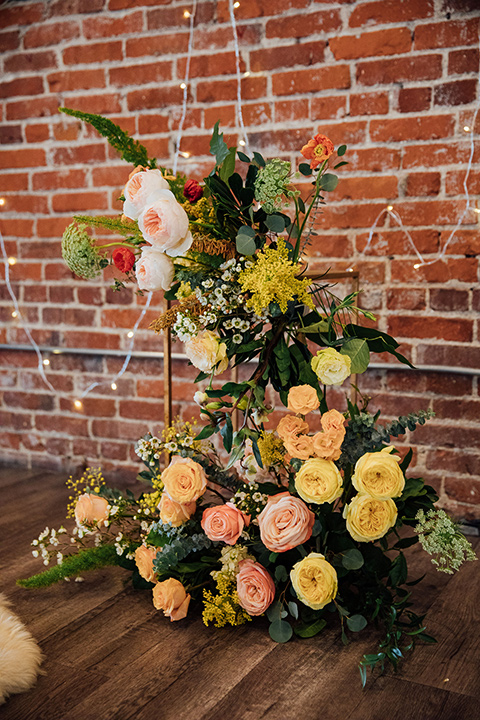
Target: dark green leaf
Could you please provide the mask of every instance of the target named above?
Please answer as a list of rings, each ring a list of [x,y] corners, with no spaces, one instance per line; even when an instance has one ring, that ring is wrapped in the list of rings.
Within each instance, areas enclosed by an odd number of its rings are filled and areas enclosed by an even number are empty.
[[[219,172],[220,178],[227,182],[234,172],[235,168],[235,160],[236,148],[231,146],[228,150],[228,153],[221,165]]]
[[[228,155],[229,153],[229,149],[227,145],[223,139],[223,133],[219,133],[219,120],[215,124],[210,142],[210,153],[216,157],[216,164],[217,166],[221,165]]]
[[[275,569],[275,578],[278,582],[282,582],[287,580],[288,578],[288,574],[286,569],[285,566],[281,565],[277,565]]]
[[[280,233],[284,231],[285,227],[285,221],[283,217],[284,216],[272,214],[267,216],[265,223],[268,229],[272,232],[276,233]]]
[[[326,625],[326,619],[320,618],[313,623],[295,628],[295,634],[302,638],[308,638],[313,637],[323,630]]]
[[[201,440],[209,438],[209,437],[215,433],[215,426],[207,425],[200,432],[196,437],[196,440]]]
[[[300,163],[299,168],[300,173],[305,176],[309,176],[312,174],[312,170],[309,164],[305,163]]]
[[[363,556],[359,550],[353,548],[348,550],[347,550],[342,553],[342,564],[345,569],[350,570],[356,570],[363,566],[364,562]]]
[[[406,582],[407,576],[407,564],[404,555],[400,552],[393,562],[389,573],[389,577],[391,582],[394,587],[402,584]]]
[[[337,154],[339,157],[344,155],[347,149],[347,145],[344,144],[340,146],[339,147],[337,150]]]
[[[262,155],[257,152],[254,152],[253,155],[254,160],[260,167],[264,167],[266,163]]]
[[[226,451],[230,453],[232,447],[233,435],[233,427],[231,417],[230,415],[227,415],[226,421],[221,430],[221,434],[223,439],[223,443]]]
[[[292,601],[291,601],[289,602],[288,603],[288,608],[290,613],[294,619],[298,619],[299,614],[298,610],[298,606],[296,602]]]
[[[238,151],[237,154],[239,159],[243,162],[249,163],[251,162],[250,158],[247,155],[240,151]]]
[[[236,242],[236,246],[237,252],[241,255],[247,256],[251,256],[255,253],[256,249],[256,245],[254,237],[249,236],[245,233],[237,235]]]

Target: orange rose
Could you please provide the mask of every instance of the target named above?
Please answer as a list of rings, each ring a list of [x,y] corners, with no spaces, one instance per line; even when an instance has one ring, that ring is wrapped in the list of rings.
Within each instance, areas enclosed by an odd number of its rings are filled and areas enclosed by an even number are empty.
[[[176,502],[184,505],[198,499],[205,492],[207,480],[205,473],[201,465],[188,458],[183,458],[179,456],[175,456],[168,467],[163,472],[161,478],[164,484],[165,490],[170,498]]]
[[[277,426],[277,434],[284,440],[293,436],[297,436],[302,433],[308,433],[309,429],[309,425],[302,419],[292,415],[289,415],[282,417]]]
[[[102,523],[108,519],[108,501],[104,498],[92,493],[85,493],[78,497],[75,508],[75,517],[77,525],[91,525],[96,524],[98,528]]]
[[[321,423],[322,427],[325,432],[334,431],[343,432],[343,435],[345,435],[345,430],[344,426],[345,422],[345,416],[335,409],[332,409],[323,414],[321,418]]]
[[[306,460],[312,456],[314,452],[312,437],[305,435],[301,435],[299,436],[293,436],[283,439],[284,446],[287,452],[291,457],[298,458],[302,460]]]
[[[316,391],[311,385],[304,385],[296,386],[291,388],[288,394],[288,409],[292,412],[304,415],[317,409],[320,404]]]
[[[142,578],[143,578],[149,582],[155,582],[155,572],[153,568],[153,560],[155,559],[157,552],[161,549],[154,547],[148,547],[144,545],[140,545],[135,552],[135,561],[138,571]]]
[[[308,142],[301,150],[301,154],[307,159],[311,160],[310,165],[312,169],[314,169],[330,157],[334,151],[334,146],[330,139],[323,135],[318,134],[311,138]]]
[[[235,507],[236,506],[229,502],[224,505],[208,508],[204,510],[201,523],[202,528],[209,539],[213,541],[220,541],[234,546],[243,530],[244,526],[248,526],[250,520],[250,516],[243,513]]]
[[[326,432],[320,432],[313,436],[313,450],[315,455],[326,460],[338,460],[341,455],[341,447],[345,433],[343,429],[343,433],[334,431]]]
[[[190,502],[183,504],[181,504],[173,500],[164,492],[158,505],[162,522],[171,524],[174,527],[178,527],[187,521],[195,513],[196,507],[196,502]]]
[[[176,621],[186,617],[191,596],[187,594],[184,587],[181,582],[173,578],[170,578],[165,581],[157,583],[153,589],[153,601],[154,607],[158,610],[163,610],[165,616],[170,617],[170,621]]]
[[[261,539],[264,545],[273,552],[285,552],[307,541],[311,536],[315,519],[315,515],[301,499],[291,495],[288,491],[270,497],[266,505],[258,517]]]
[[[239,564],[239,572],[236,577],[237,585],[237,591],[241,607],[245,609],[249,615],[254,616],[260,615],[265,612],[274,600],[275,592],[275,585],[273,579],[264,567],[259,563],[254,562],[252,559],[244,559]]]

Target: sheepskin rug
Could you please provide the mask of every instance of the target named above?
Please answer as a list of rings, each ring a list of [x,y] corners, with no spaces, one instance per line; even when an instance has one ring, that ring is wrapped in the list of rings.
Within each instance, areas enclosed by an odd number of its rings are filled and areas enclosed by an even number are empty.
[[[35,640],[16,615],[11,611],[9,603],[4,595],[0,593],[0,704],[5,702],[6,698],[11,694],[18,693],[28,690],[35,684],[42,660],[42,653]]]

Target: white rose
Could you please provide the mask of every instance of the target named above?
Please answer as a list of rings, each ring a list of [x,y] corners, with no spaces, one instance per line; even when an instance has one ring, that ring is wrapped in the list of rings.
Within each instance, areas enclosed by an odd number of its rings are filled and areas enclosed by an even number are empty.
[[[193,238],[189,230],[189,223],[188,216],[171,191],[167,190],[159,190],[154,202],[145,207],[138,219],[138,226],[144,238],[156,248],[172,257],[180,256],[187,251],[193,242]]]
[[[204,330],[191,339],[186,342],[184,346],[186,355],[195,367],[203,372],[207,373],[211,372],[215,365],[219,364],[215,371],[216,375],[222,373],[228,366],[228,359],[226,353],[226,344],[220,341],[220,337],[213,332],[208,330]]]
[[[143,247],[141,256],[136,263],[136,277],[139,289],[148,291],[165,290],[170,289],[174,275],[174,266],[172,260],[165,254],[153,247]]]
[[[160,170],[148,170],[135,173],[129,180],[126,185],[123,192],[125,199],[123,210],[124,215],[132,219],[137,219],[147,205],[151,204],[158,198],[158,191],[169,190],[169,184],[163,177]]]
[[[200,406],[204,404],[209,400],[208,395],[204,392],[200,391],[196,391],[193,397],[194,402]]]

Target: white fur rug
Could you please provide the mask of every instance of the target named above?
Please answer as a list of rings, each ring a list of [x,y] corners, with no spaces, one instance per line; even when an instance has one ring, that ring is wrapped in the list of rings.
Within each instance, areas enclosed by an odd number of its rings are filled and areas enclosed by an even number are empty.
[[[29,689],[35,684],[42,659],[42,653],[35,640],[16,615],[11,612],[9,604],[5,596],[0,593],[0,704],[4,702],[10,694],[22,692]]]

